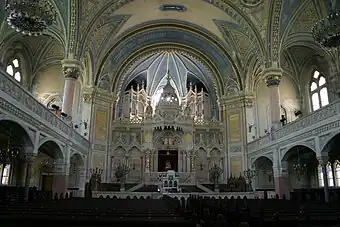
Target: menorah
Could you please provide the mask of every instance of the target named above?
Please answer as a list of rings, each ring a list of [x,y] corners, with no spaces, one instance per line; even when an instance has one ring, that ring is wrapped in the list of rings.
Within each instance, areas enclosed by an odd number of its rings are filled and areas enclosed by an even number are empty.
[[[244,171],[244,177],[248,182],[248,187],[251,192],[252,190],[252,179],[256,176],[257,172],[256,170],[252,169],[248,169]]]
[[[101,179],[102,173],[103,173],[103,169],[97,167],[93,169],[91,168],[90,170],[91,178],[94,177],[97,179]]]

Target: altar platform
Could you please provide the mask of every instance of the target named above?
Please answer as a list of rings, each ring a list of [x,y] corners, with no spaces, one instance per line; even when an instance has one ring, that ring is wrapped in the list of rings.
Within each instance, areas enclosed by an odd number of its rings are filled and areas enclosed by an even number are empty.
[[[210,193],[194,193],[196,192],[188,193],[172,193],[150,192],[118,192],[106,191],[108,192],[102,191],[93,191],[92,193],[92,197],[95,198],[114,198],[114,197],[123,199],[130,198],[130,199],[137,198],[137,199],[144,198],[159,199],[164,195],[166,195],[170,197],[175,198],[181,199],[182,198],[186,199],[190,196],[203,196],[211,198],[220,198],[224,199],[229,198],[227,199],[235,198],[235,199],[239,197],[242,198],[246,197],[248,199],[263,199],[264,197],[264,192],[230,192],[220,193],[216,192]]]

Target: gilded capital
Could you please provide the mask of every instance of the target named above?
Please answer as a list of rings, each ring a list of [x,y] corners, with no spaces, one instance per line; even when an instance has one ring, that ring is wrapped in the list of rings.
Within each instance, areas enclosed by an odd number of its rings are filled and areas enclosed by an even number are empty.
[[[34,162],[37,155],[33,153],[25,153],[24,155],[24,159],[26,163],[33,163]]]
[[[92,93],[86,93],[84,94],[83,95],[83,102],[86,103],[91,103],[92,99],[92,95],[93,97]]]
[[[264,70],[263,75],[266,83],[268,87],[273,86],[279,86],[282,77],[283,71],[281,68],[268,68]]]
[[[63,73],[65,78],[69,78],[78,79],[79,77],[82,73],[83,69],[82,64],[79,60],[71,59],[65,59],[62,61],[62,65]]]

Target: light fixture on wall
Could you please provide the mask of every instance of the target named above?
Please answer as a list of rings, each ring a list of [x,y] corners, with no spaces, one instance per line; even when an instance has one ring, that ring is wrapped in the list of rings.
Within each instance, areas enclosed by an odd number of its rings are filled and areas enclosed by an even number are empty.
[[[11,142],[11,131],[10,129],[9,136],[9,137],[7,141],[6,147],[0,149],[0,164],[7,164],[14,160],[18,157],[20,152],[19,149],[12,149],[10,148]]]
[[[317,23],[316,22],[312,28],[312,33],[315,41],[319,43],[322,46],[328,48],[335,48],[339,46],[340,44],[340,14],[337,12],[335,12],[335,7],[336,1],[332,0],[334,1],[329,1],[332,3],[331,10],[327,17],[320,20]]]
[[[293,170],[295,173],[298,181],[300,181],[302,176],[306,175],[307,173],[307,165],[305,163],[301,163],[300,154],[299,148],[297,147],[298,154],[297,163],[293,164]]]
[[[49,0],[6,0],[5,4],[5,8],[7,12],[7,21],[8,25],[17,31],[23,34],[34,36],[42,35],[43,32],[56,21],[57,13],[54,7]]]

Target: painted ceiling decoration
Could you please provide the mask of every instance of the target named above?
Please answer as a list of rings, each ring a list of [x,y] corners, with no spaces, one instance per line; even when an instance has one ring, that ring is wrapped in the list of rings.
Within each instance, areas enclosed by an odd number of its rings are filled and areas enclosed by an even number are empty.
[[[133,4],[143,0],[48,0],[57,10],[56,22],[39,38],[44,39],[48,36],[57,41],[60,45],[55,44],[49,53],[46,48],[40,48],[37,41],[22,41],[36,56],[41,52],[46,53],[53,59],[60,59],[63,52],[65,58],[74,58],[91,65],[91,83],[95,84],[105,75],[111,90],[114,86],[112,75],[119,72],[119,67],[129,60],[130,56],[139,52],[141,48],[157,45],[161,42],[168,44],[177,40],[185,40],[180,44],[181,48],[199,52],[203,55],[203,61],[210,63],[212,78],[218,78],[220,84],[215,83],[213,89],[221,91],[226,95],[230,87],[240,90],[250,87],[247,83],[259,75],[263,68],[272,66],[273,62],[277,61],[279,67],[282,62],[285,68],[292,68],[294,64],[304,64],[308,59],[306,53],[332,56],[320,48],[313,41],[311,34],[311,28],[315,22],[328,15],[331,8],[328,0],[322,1],[312,0],[308,1],[296,0],[275,1],[253,0],[208,0],[196,1],[208,6],[204,13],[209,14],[211,8],[219,11],[223,19],[215,19],[213,14],[208,20],[212,23],[209,28],[198,23],[192,24],[189,20],[183,18],[194,10],[189,1],[185,0],[181,1],[177,0],[159,3],[153,9],[162,20],[167,16],[166,21],[174,21],[182,26],[182,33],[176,32],[172,33],[164,28],[160,29],[158,25],[146,26],[148,19],[132,21],[139,16],[139,8],[129,8]],[[188,64],[180,53],[171,54],[172,61],[179,70],[174,78],[181,74],[181,67],[189,71],[198,78],[204,74],[206,78],[199,78],[204,83],[209,83],[207,75],[192,58],[187,58],[198,67],[198,71],[188,70],[193,64]],[[14,33],[8,26],[3,24],[0,28],[0,50],[8,46]],[[222,44],[215,42],[211,42],[211,50],[205,46],[201,47],[203,42],[210,39],[205,36],[196,37],[195,31],[206,29],[213,35],[213,40],[222,40]],[[142,37],[142,26],[137,34],[133,34],[133,28],[139,24],[145,26],[147,36]],[[120,40],[125,31],[131,32],[136,40]],[[0,0],[0,19],[7,17],[4,8],[4,2]],[[107,75],[108,62],[112,62],[112,73],[111,77]],[[171,18],[171,14],[180,15],[181,24]],[[179,90],[183,90],[182,82],[173,80]],[[35,66],[43,59],[32,59]],[[225,53],[218,52],[219,45],[223,46]],[[156,56],[161,59],[160,52],[152,57],[156,63]],[[131,13],[122,13],[126,7],[130,9]],[[26,40],[27,37],[16,34],[16,37]],[[163,34],[168,34],[170,38],[159,37]],[[290,59],[289,64],[285,59],[281,60],[283,56]],[[340,9],[340,4],[336,4],[336,9]],[[56,58],[52,57],[52,53],[56,53]],[[296,53],[295,49],[304,53]],[[305,51],[307,47],[312,51]]]
[[[171,83],[178,93],[179,97],[183,97],[187,93],[188,83],[192,82],[194,86],[197,83],[202,82],[208,90],[213,91],[213,81],[211,77],[209,72],[196,60],[179,52],[173,51],[163,51],[153,55],[141,62],[132,70],[130,75],[130,79],[126,81],[126,85],[122,87],[126,87],[128,90],[127,84],[133,79],[137,77],[142,78],[139,80],[145,80],[146,88],[147,88],[146,92],[151,96],[164,87],[166,83],[166,72],[169,71],[171,78]]]

